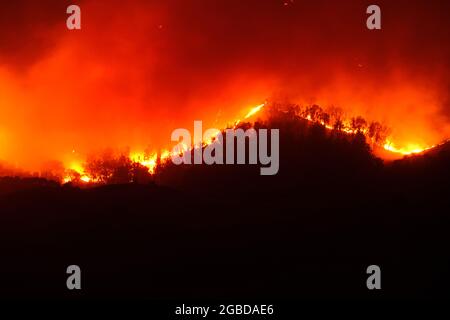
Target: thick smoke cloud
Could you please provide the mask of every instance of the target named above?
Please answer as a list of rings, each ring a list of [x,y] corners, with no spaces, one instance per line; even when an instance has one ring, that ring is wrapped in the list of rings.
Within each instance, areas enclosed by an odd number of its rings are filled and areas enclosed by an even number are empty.
[[[449,18],[450,3],[446,1],[377,1],[382,10],[382,30],[370,31],[365,28],[367,1],[280,1],[276,0],[212,1],[115,1],[108,0],[78,1],[82,11],[82,31],[66,30],[66,8],[72,1],[42,1],[18,1],[0,4],[0,158],[23,167],[35,170],[45,161],[56,159],[67,163],[90,152],[107,147],[160,148],[170,144],[170,132],[177,127],[191,127],[193,119],[203,120],[207,125],[220,127],[241,115],[244,110],[269,98],[297,102],[340,106],[349,114],[362,116],[383,122],[391,127],[397,144],[434,144],[449,136]]]

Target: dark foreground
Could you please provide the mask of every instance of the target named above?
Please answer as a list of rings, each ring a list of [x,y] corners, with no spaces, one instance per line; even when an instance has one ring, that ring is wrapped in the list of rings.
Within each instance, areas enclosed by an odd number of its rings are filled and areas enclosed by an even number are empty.
[[[364,146],[356,140],[345,142],[320,132],[314,133],[306,140],[294,141],[300,148],[287,150],[283,145],[292,145],[292,141],[282,141],[280,173],[272,177],[259,176],[259,168],[228,166],[217,167],[169,168],[159,175],[156,182],[148,184],[109,185],[91,189],[81,189],[71,186],[60,186],[43,181],[15,180],[15,191],[11,191],[12,180],[2,180],[0,202],[0,251],[2,255],[0,296],[8,298],[82,298],[219,299],[277,299],[352,298],[361,299],[450,298],[449,214],[450,202],[448,147],[427,156],[402,161],[386,166],[369,154]],[[80,265],[82,272],[82,290],[77,292],[66,289],[66,267],[73,264]],[[366,268],[371,264],[380,265],[382,274],[382,290],[371,291],[366,288]]]

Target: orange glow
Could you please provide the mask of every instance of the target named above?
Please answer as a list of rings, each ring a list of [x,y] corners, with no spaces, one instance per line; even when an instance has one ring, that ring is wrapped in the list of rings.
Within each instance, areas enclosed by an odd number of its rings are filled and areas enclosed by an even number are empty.
[[[404,155],[408,155],[416,153],[420,153],[433,148],[435,147],[434,145],[429,147],[425,147],[415,144],[407,144],[403,147],[399,148],[395,146],[392,142],[389,141],[383,146],[385,150],[387,150],[396,153],[400,153]]]
[[[158,162],[167,161],[171,154],[170,134],[176,128],[190,128],[194,119],[202,120],[205,128],[220,128],[232,127],[264,111],[265,99],[282,102],[289,101],[302,105],[336,106],[342,108],[346,120],[351,114],[375,120],[392,129],[387,142],[379,147],[400,155],[422,152],[450,137],[448,53],[448,19],[441,19],[441,9],[427,10],[425,4],[419,5],[414,15],[404,14],[403,4],[385,3],[385,10],[398,17],[382,32],[368,32],[361,23],[361,8],[357,1],[344,5],[330,0],[326,5],[310,1],[302,7],[277,5],[275,0],[255,7],[238,2],[206,3],[183,1],[115,1],[106,7],[101,1],[83,1],[83,28],[78,32],[69,32],[64,24],[64,10],[47,10],[55,4],[41,4],[31,7],[28,1],[14,10],[4,7],[2,12],[11,18],[4,21],[0,57],[0,161],[31,174],[42,172],[48,161],[58,162],[65,169],[64,178],[92,183],[93,179],[87,176],[83,166],[87,156],[108,148],[119,150],[129,148],[131,161],[144,165],[152,174]],[[46,20],[34,12],[44,12],[55,17]],[[416,32],[417,20],[422,22],[420,34]],[[348,123],[344,123],[343,131],[351,134]],[[333,129],[328,123],[321,122],[327,129]],[[210,144],[213,136],[206,139]]]
[[[62,183],[67,183],[76,180],[85,183],[95,182],[95,179],[94,179],[85,173],[85,170],[82,164],[77,162],[72,162],[68,168],[66,169],[66,173],[67,174],[62,177]]]
[[[251,109],[244,118],[244,119],[248,119],[249,118],[260,111],[265,105],[265,103],[261,104]]]
[[[157,155],[158,154],[154,153],[150,155],[147,155],[143,152],[134,152],[129,155],[130,160],[135,163],[138,163],[147,168],[148,168],[149,173],[154,173],[154,171],[157,165]]]
[[[160,158],[162,162],[166,161],[170,156],[170,152],[167,150],[163,150],[161,153],[161,154]]]
[[[149,154],[143,151],[134,151],[129,153],[129,158],[132,163],[137,163],[147,168],[149,173],[153,174],[158,164],[158,160],[162,163],[169,161],[172,155],[176,154],[180,155],[187,151],[192,149],[193,146],[189,146],[184,143],[179,143],[172,153],[166,149],[161,150],[158,159],[158,154],[156,151]],[[62,183],[66,183],[76,181],[80,183],[94,183],[99,182],[94,178],[89,176],[86,172],[82,162],[73,160],[66,167],[67,174],[61,179]],[[407,144],[401,147],[396,146],[388,137],[385,144],[381,147],[388,151],[404,155],[408,155],[422,152],[436,147],[437,145],[426,147],[413,143]],[[249,119],[260,112],[267,103],[266,102],[250,109],[246,114],[244,119]],[[350,121],[344,118],[341,131],[351,135],[357,132],[351,129],[350,128]],[[211,144],[214,140],[216,133],[204,138],[203,144],[206,145]],[[329,130],[333,130],[333,127],[320,120],[318,122]],[[76,157],[80,156],[72,149],[71,154]],[[303,119],[313,122],[313,121],[309,115]],[[236,120],[235,122],[234,129],[240,122],[240,120]],[[367,135],[367,130],[362,130],[361,133]]]
[[[68,173],[62,179],[62,183],[74,182],[75,180],[86,183],[93,183],[97,182],[94,178],[89,176],[86,172],[85,169],[81,163],[73,160],[67,167],[68,172],[75,172],[78,176]],[[132,163],[137,163],[147,168],[149,173],[153,174],[158,164],[158,153],[154,152],[149,155],[145,152],[134,151],[129,153],[129,158]],[[171,153],[167,149],[163,149],[160,153],[159,160],[163,163],[170,160],[171,156],[175,154],[181,155],[185,152],[192,149],[195,146],[189,146],[182,142],[176,146]],[[247,119],[259,112],[265,105],[265,103],[250,109],[250,110],[244,118]],[[203,144],[206,145],[211,144],[216,136],[220,131],[213,133],[208,137],[204,137]],[[72,154],[76,153],[73,149]]]

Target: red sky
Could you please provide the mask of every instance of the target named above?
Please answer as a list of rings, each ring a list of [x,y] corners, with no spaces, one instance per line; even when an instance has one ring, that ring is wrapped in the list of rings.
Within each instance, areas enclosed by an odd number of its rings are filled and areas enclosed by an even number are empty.
[[[0,3],[0,159],[34,170],[47,160],[60,160],[66,162],[73,157],[72,150],[81,155],[107,147],[160,148],[170,144],[170,134],[173,129],[181,127],[191,128],[194,120],[203,120],[207,125],[220,127],[266,99],[340,106],[347,112],[383,122],[392,128],[397,144],[416,143],[422,145],[434,144],[450,136],[449,63],[449,1],[293,1],[284,6],[284,1],[274,0],[213,0],[118,1],[114,0],[76,1],[29,0]],[[66,27],[66,9],[69,4],[79,4],[82,14],[82,31],[69,31]],[[366,7],[377,3],[382,9],[382,30],[371,31],[366,28]]]

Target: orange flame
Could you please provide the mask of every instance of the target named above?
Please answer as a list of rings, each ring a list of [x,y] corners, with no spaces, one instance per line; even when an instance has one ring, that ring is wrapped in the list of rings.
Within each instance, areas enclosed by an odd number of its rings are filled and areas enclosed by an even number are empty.
[[[68,165],[66,174],[62,179],[63,183],[73,182],[76,178],[80,183],[93,183],[97,182],[94,178],[89,176],[80,162],[72,162]],[[154,174],[158,163],[158,153],[154,152],[149,155],[145,152],[141,151],[132,151],[128,157],[132,163],[138,163],[147,168],[150,174]],[[180,155],[196,146],[188,146],[181,142],[173,151],[169,151],[166,149],[161,150],[159,157],[159,161],[163,163],[169,160],[174,155]],[[254,107],[245,115],[244,119],[248,119],[260,111],[267,103],[263,103]],[[203,143],[206,145],[212,144],[216,135],[212,135],[211,137],[207,137]],[[235,126],[241,121],[239,120],[235,121]],[[73,174],[74,171],[78,176],[75,178]]]
[[[150,174],[154,174],[158,163],[164,163],[170,159],[173,155],[180,155],[199,146],[187,146],[186,144],[180,143],[173,151],[169,151],[166,149],[161,150],[159,156],[157,152],[154,152],[149,155],[145,152],[141,151],[134,151],[129,154],[129,158],[132,163],[138,163],[147,168]],[[443,143],[425,147],[418,144],[410,143],[400,147],[393,143],[391,138],[387,138],[385,144],[381,146],[386,150],[395,153],[405,155],[417,154],[436,147]],[[94,183],[98,182],[94,178],[89,176],[85,171],[84,167],[78,162],[73,162],[68,165],[68,170],[78,174],[78,180],[83,183]],[[243,119],[248,119],[261,111],[267,104],[267,101],[250,109],[246,114]],[[348,120],[343,123],[341,131],[350,134],[354,134],[357,132],[350,128],[349,122]],[[62,178],[62,183],[67,183],[73,181],[74,179],[73,175],[68,174]],[[202,142],[206,145],[213,143],[215,136],[213,135]],[[334,128],[330,125],[320,120],[315,122],[319,123],[329,130]],[[302,118],[310,122],[314,122],[309,115]],[[241,121],[240,119],[235,121],[233,128],[236,128]],[[360,132],[367,136],[367,129],[364,129]]]

